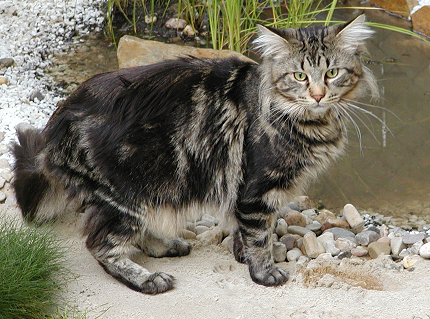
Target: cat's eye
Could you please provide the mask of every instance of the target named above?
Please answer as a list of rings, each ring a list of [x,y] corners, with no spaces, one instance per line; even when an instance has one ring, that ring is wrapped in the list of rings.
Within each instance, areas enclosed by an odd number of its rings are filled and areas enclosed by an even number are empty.
[[[333,78],[337,76],[338,74],[338,69],[334,68],[335,69],[331,69],[326,72],[327,79],[328,78]]]
[[[299,81],[305,81],[307,79],[307,75],[305,73],[299,72],[295,72],[294,74],[294,78]]]

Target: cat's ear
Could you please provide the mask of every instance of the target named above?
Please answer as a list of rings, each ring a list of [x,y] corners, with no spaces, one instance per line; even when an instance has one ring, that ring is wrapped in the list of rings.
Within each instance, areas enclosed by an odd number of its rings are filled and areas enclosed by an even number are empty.
[[[365,15],[363,14],[353,20],[339,27],[338,28],[336,38],[338,41],[338,45],[342,46],[346,50],[351,51],[355,51],[364,44],[365,40],[371,37],[374,32],[369,27],[365,25]]]
[[[289,29],[277,29],[260,25],[257,25],[258,33],[257,38],[253,41],[254,49],[263,57],[270,57],[275,56],[286,51],[290,51],[291,45],[289,42]]]

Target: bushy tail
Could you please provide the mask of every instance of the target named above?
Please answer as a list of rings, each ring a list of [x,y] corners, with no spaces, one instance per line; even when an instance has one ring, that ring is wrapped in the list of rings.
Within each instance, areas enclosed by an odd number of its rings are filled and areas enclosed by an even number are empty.
[[[37,159],[38,154],[42,151],[46,144],[44,137],[41,131],[33,128],[27,128],[23,129],[17,129],[17,134],[19,142],[14,144],[12,149],[15,160],[15,169],[14,167],[15,176],[12,184],[15,190],[18,205],[20,206],[23,215],[26,220],[31,221],[36,220],[39,205],[45,195],[50,187],[47,179],[41,172]]]

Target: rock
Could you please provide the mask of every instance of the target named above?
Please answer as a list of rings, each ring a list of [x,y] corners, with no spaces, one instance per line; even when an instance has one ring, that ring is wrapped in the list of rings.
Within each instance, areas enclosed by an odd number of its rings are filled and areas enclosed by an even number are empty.
[[[228,236],[222,241],[221,245],[227,249],[228,249],[228,251],[232,253],[233,251],[233,236]]]
[[[202,225],[197,226],[195,228],[197,236],[198,235],[199,235],[209,230],[209,227]]]
[[[425,244],[421,241],[422,242],[417,242],[413,244],[410,248],[411,253],[415,255],[418,255],[419,253],[420,248]]]
[[[292,210],[291,208],[287,206],[283,206],[283,207],[279,209],[278,214],[278,218],[285,218],[285,216],[286,216],[288,212]]]
[[[7,181],[5,182],[11,182],[11,181],[13,177],[14,176],[12,171],[10,170],[12,169],[6,168],[4,169],[2,169],[0,173],[0,177],[1,177]]]
[[[409,256],[405,256],[402,261],[402,264],[405,269],[408,269],[412,267],[419,261],[419,257],[418,256],[414,256],[408,255]]]
[[[358,232],[362,230],[364,225],[364,221],[363,218],[357,210],[352,204],[346,204],[344,207],[343,211],[343,215],[351,227],[353,229]]]
[[[357,234],[356,235],[355,237],[359,245],[367,246],[369,243],[377,241],[380,237],[380,235],[373,231],[369,230],[365,230]]]
[[[148,24],[152,24],[156,22],[157,20],[157,16],[153,15],[154,16],[148,15],[146,15],[144,19],[145,23]]]
[[[350,258],[352,255],[351,251],[343,251],[345,252],[341,252],[337,257],[337,259],[341,259],[339,260],[346,258]]]
[[[287,253],[286,257],[289,262],[293,261],[297,261],[303,254],[299,248],[294,248],[290,250]]]
[[[322,226],[327,220],[327,219],[331,218],[335,219],[336,218],[334,214],[332,212],[325,209],[321,211],[320,211],[318,215],[315,218],[315,220],[319,222]]]
[[[340,218],[329,218],[325,221],[331,225],[331,229],[333,227],[345,228],[345,229],[350,227],[349,223],[344,219]]]
[[[342,252],[351,251],[351,249],[355,248],[357,245],[353,240],[352,242],[351,238],[338,238],[335,240],[335,244],[338,249]]]
[[[307,210],[302,210],[302,212],[301,212],[306,218],[308,220],[311,222],[317,217],[317,213],[315,209],[305,209]]]
[[[294,202],[291,202],[286,205],[291,208],[293,210],[295,210],[301,212],[301,211],[300,207],[295,204]]]
[[[295,237],[291,235],[285,235],[281,237],[280,242],[282,242],[286,247],[287,251],[288,251],[294,248],[296,241]]]
[[[188,37],[194,37],[196,33],[196,32],[191,25],[187,25],[183,30],[182,32],[183,34],[184,35]]]
[[[7,84],[8,83],[8,79],[6,77],[0,76],[0,85]]]
[[[323,245],[316,237],[316,236],[313,232],[309,232],[304,235],[303,240],[303,244],[306,252],[307,253],[305,254],[311,258],[316,258],[321,254],[326,252],[326,251]]]
[[[273,245],[273,257],[275,262],[282,262],[286,260],[287,255],[287,251],[286,247],[283,243],[279,242],[274,242]]]
[[[295,210],[290,210],[285,216],[284,218],[287,224],[291,226],[296,226],[305,227],[306,225],[306,217],[299,212]]]
[[[392,237],[390,243],[392,254],[395,256],[399,256],[401,251],[406,248],[406,246],[403,242],[403,241],[402,237]]]
[[[330,240],[334,240],[334,234],[331,232],[326,232],[316,238],[323,244],[327,241]]]
[[[388,244],[386,245],[390,245],[391,241],[391,239],[387,237],[382,237],[378,239],[377,242],[382,242]]]
[[[30,101],[34,101],[36,99],[40,101],[41,101],[45,98],[43,94],[38,90],[36,89],[37,90],[33,90],[29,97],[29,98]]]
[[[201,226],[205,226],[209,228],[210,228],[214,226],[215,226],[214,222],[207,220],[201,220],[196,223],[196,227]]]
[[[312,200],[307,196],[299,196],[294,199],[294,203],[301,209],[299,210],[306,210],[312,208],[313,206]]]
[[[367,255],[368,255],[368,250],[367,250],[363,248],[354,248],[352,249],[351,250],[351,254],[354,256],[359,257],[363,257]]]
[[[223,232],[221,228],[219,227],[215,227],[211,229],[209,229],[197,235],[196,238],[203,243],[208,245],[210,244],[217,245],[221,243],[223,238]],[[201,227],[206,227],[204,226],[196,226],[197,233],[199,232],[198,228]]]
[[[1,59],[0,60],[0,69],[3,68],[7,68],[13,65],[14,64],[14,60],[11,58],[3,58]]]
[[[283,220],[282,218],[277,220],[277,224],[275,230],[276,234],[280,237],[281,237],[287,234],[288,232],[288,225],[284,218]]]
[[[312,231],[304,227],[292,225],[290,226],[288,226],[288,232],[292,234],[296,234],[302,236],[302,237],[307,233],[311,233]]]
[[[278,242],[279,240],[277,239],[279,239],[277,234],[275,233],[273,233],[271,237],[272,242]]]
[[[371,0],[372,3],[386,10],[396,14],[399,15],[403,16],[404,18],[408,18],[413,7],[419,3],[415,0]]]
[[[196,225],[195,223],[187,222],[186,229],[195,233],[196,233]]]
[[[4,192],[0,191],[0,202],[2,202],[6,200],[6,194]]]
[[[328,232],[329,232],[333,233],[334,237],[335,240],[339,238],[348,238],[354,242],[356,243],[355,234],[352,232],[346,229],[338,227],[335,227],[328,229],[323,233]]]
[[[430,259],[430,243],[427,243],[422,246],[421,247],[419,251],[419,255],[423,258]]]
[[[312,222],[312,223],[305,226],[305,228],[306,228],[312,231],[318,235],[322,232],[321,231],[322,226],[319,222],[315,221]]]
[[[6,180],[2,177],[0,177],[0,189],[4,187],[6,182]]]
[[[201,218],[202,221],[209,221],[213,223],[214,225],[218,225],[219,221],[218,218],[211,216],[213,215],[207,214],[203,214]]]
[[[333,256],[338,256],[341,251],[336,245],[335,241],[332,239],[325,241],[323,244],[324,247],[326,252],[331,254]]]
[[[234,56],[240,59],[253,62],[254,61],[237,52],[225,50],[216,50],[170,44],[166,44],[160,42],[140,39],[136,37],[126,35],[120,39],[117,52],[118,62],[120,68],[132,67],[142,65],[147,65],[179,57],[185,57],[189,55],[199,58],[222,58]]]
[[[424,240],[425,236],[423,233],[420,233],[416,234],[406,234],[401,238],[403,239],[403,243],[407,245],[416,243]]]
[[[183,229],[182,232],[181,236],[182,238],[187,240],[188,239],[196,239],[196,234],[193,232],[187,229]]]
[[[390,255],[391,251],[391,250],[390,246],[384,243],[378,242],[373,242],[368,245],[368,249],[370,257],[373,259],[377,258],[380,254]]]
[[[187,23],[185,20],[177,18],[172,18],[165,22],[165,27],[171,29],[183,29],[186,27]]]
[[[411,17],[413,28],[413,29],[417,31],[425,34],[430,37],[430,6],[426,5],[421,8],[412,14]]]

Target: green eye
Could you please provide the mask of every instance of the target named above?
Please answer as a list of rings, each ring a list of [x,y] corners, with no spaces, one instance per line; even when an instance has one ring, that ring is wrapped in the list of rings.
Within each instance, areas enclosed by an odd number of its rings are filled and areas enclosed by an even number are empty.
[[[305,81],[307,79],[307,75],[304,73],[299,72],[295,72],[294,74],[294,78],[299,81]]]
[[[336,67],[335,69],[331,69],[326,72],[327,79],[328,78],[333,78],[337,76],[338,74],[338,70]]]

